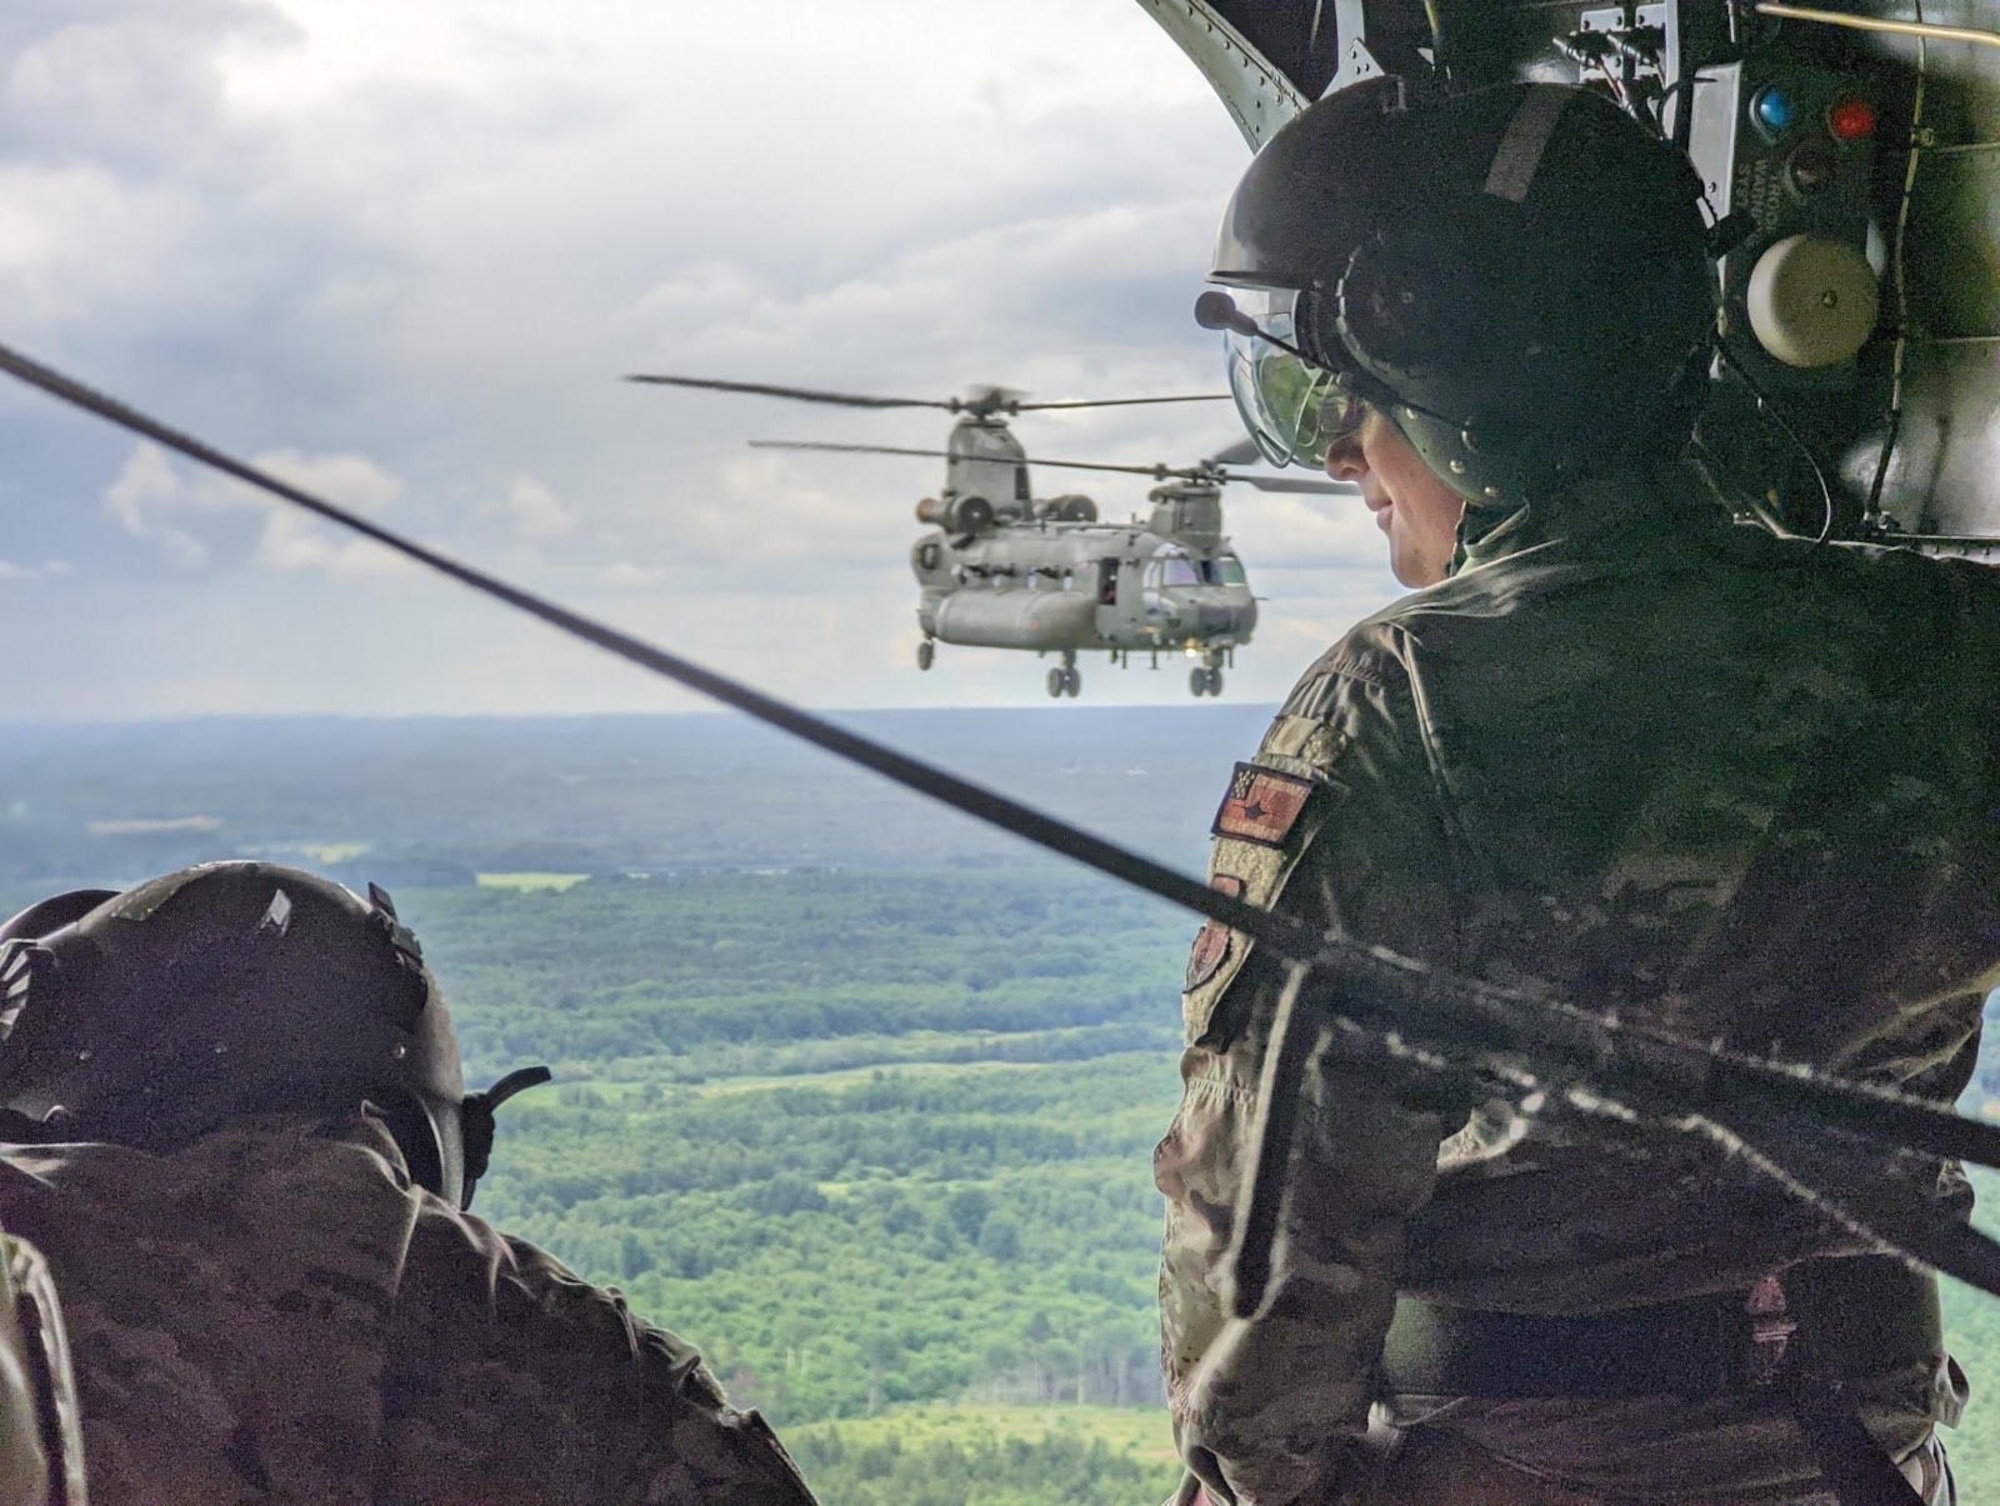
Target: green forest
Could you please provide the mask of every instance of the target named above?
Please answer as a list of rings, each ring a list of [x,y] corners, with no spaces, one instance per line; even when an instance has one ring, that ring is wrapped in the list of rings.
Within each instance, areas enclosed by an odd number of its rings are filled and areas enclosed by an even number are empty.
[[[541,879],[400,893],[460,1020],[473,1086],[523,1063],[550,1062],[558,1081],[509,1105],[478,1211],[627,1292],[639,1310],[699,1343],[736,1400],[762,1408],[780,1428],[828,1506],[1022,1506],[1053,1501],[1095,1506],[1163,1499],[1177,1478],[1160,1400],[1154,1296],[1159,1210],[1148,1158],[1178,1096],[1176,990],[1189,924],[1175,912],[1086,877],[1054,869],[987,873],[735,872],[545,885]],[[1955,1348],[1975,1378],[2000,1371],[2000,1303],[1948,1293]],[[1962,1481],[2000,1480],[2000,1411],[1975,1404],[1951,1444]]]
[[[627,1292],[638,1311],[698,1342],[737,1402],[762,1408],[793,1448],[827,1506],[1103,1506],[1164,1498],[1177,1479],[1160,1396],[1154,1290],[1160,1212],[1149,1157],[1177,1098],[1177,985],[1189,927],[1175,911],[1055,868],[1038,874],[712,873],[661,879],[406,890],[397,894],[453,1004],[474,1086],[522,1064],[548,1061],[558,1081],[508,1105],[477,1211]]]
[[[123,886],[195,860],[256,855],[389,886],[418,933],[456,1011],[473,1088],[519,1066],[549,1063],[557,1081],[508,1103],[476,1211],[628,1293],[641,1313],[697,1342],[737,1400],[768,1412],[828,1506],[1131,1506],[1164,1500],[1178,1478],[1158,1380],[1155,1275],[1160,1216],[1149,1156],[1178,1099],[1178,987],[1192,921],[726,716],[564,719],[265,720],[18,727],[0,742],[0,914],[67,886]],[[1229,705],[857,714],[856,726],[1195,872],[1218,791],[1270,712]],[[1950,1445],[1967,1501],[2000,1493],[2000,1303],[1946,1285],[1947,1323],[1976,1395]],[[1964,1108],[2000,1113],[2000,1029],[1985,1077]],[[1983,1184],[1982,1208],[2000,1212],[2000,1184]]]

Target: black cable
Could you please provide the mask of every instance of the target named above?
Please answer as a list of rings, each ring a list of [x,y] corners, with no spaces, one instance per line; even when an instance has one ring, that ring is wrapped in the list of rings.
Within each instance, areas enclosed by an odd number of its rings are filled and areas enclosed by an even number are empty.
[[[1892,352],[1891,386],[1886,429],[1863,515],[1864,524],[1875,533],[1883,532],[1880,504],[1894,451],[1899,440],[1903,423],[1904,372],[1908,343],[1909,315],[1905,247],[1914,186],[1923,150],[1923,117],[1927,76],[1927,43],[1921,36],[1917,39],[1916,80],[1909,127],[1909,143],[1891,253],[1891,268],[1897,304],[1895,345]],[[1922,0],[1913,0],[1915,21],[1923,22]]]
[[[1735,373],[1755,400],[1758,414],[1773,424],[1805,459],[1811,468],[1822,495],[1823,521],[1820,533],[1811,541],[1817,549],[1830,541],[1836,521],[1836,505],[1828,478],[1817,456],[1724,342],[1718,342],[1715,348],[1731,371]],[[1782,538],[1803,540],[1805,536],[1792,532],[1759,505],[1752,503],[1752,509],[1773,533]]]
[[[1299,956],[1313,956],[1321,940],[1300,924],[1262,910],[995,792],[915,759],[457,561],[186,435],[21,353],[0,344],[0,369],[51,395],[346,528],[574,636],[845,759],[1078,862]]]
[[[1284,960],[1312,967],[1318,991],[1369,1030],[1450,1041],[1464,1051],[1526,1054],[1613,1093],[1626,1095],[1676,1129],[1708,1109],[1735,1108],[1795,1123],[1801,1136],[1831,1127],[1918,1152],[2000,1167],[2000,1126],[1963,1118],[1924,1100],[1684,1040],[1667,1031],[1458,977],[1384,950],[1332,939],[1297,921],[1254,906],[979,785],[917,760],[450,558],[241,461],[1,344],[0,369],[59,399],[361,535],[585,641],[967,814],[1265,943]],[[1969,1266],[1948,1271],[1999,1296],[2000,1280]],[[1796,1112],[1800,1098],[1810,1101],[1817,1119]]]

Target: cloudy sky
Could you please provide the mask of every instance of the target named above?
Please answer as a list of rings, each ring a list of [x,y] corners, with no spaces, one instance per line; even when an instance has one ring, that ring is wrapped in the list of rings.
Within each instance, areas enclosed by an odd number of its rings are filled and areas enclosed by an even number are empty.
[[[946,648],[929,676],[914,672],[913,502],[942,481],[931,461],[756,454],[742,441],[768,436],[934,446],[948,421],[923,411],[873,414],[627,386],[618,375],[647,368],[926,397],[997,381],[1049,398],[1214,389],[1218,352],[1188,318],[1217,215],[1247,151],[1205,83],[1133,0],[767,0],[755,6],[624,0],[8,0],[0,35],[0,339],[436,545],[767,688],[824,707],[1045,702],[1033,657]],[[686,706],[677,692],[11,385],[1,389],[0,716],[15,720],[235,713],[573,712]],[[1265,604],[1265,624],[1229,682],[1230,699],[1273,699],[1338,629],[1391,594],[1379,539],[1357,501],[1241,495],[1229,520]],[[1021,418],[1030,452],[1085,459],[1188,460],[1236,437],[1228,404]],[[1086,697],[1098,702],[1184,700],[1184,676],[1086,664]],[[1142,479],[1092,488],[1112,515],[1143,506]]]

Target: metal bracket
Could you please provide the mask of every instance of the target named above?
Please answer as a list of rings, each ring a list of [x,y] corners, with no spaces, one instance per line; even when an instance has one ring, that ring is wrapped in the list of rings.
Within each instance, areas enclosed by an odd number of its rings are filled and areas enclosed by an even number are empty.
[[[1340,62],[1324,93],[1328,95],[1362,80],[1383,75],[1384,70],[1366,44],[1365,0],[1335,0],[1336,42],[1340,49]]]

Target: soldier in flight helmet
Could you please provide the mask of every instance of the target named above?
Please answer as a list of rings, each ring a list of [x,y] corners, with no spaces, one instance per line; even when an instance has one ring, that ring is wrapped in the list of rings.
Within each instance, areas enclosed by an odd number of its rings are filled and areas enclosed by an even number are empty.
[[[1400,82],[1384,77],[1333,95],[1272,140],[1230,201],[1210,278],[1230,290],[1240,316],[1228,330],[1230,386],[1254,439],[1273,463],[1324,466],[1338,440],[1352,440],[1369,413],[1411,447],[1441,490],[1436,510],[1467,520],[1475,539],[1533,499],[1686,443],[1703,391],[1716,310],[1697,175],[1687,159],[1600,95],[1552,86],[1494,90],[1409,109]],[[1409,551],[1418,575],[1440,577],[1418,540]]]
[[[67,1309],[93,1487],[100,1501],[742,1502],[746,1506],[810,1506],[812,1495],[757,1414],[734,1411],[691,1347],[629,1314],[618,1293],[590,1287],[546,1254],[465,1212],[491,1149],[494,1107],[549,1073],[529,1068],[468,1096],[443,995],[388,896],[372,886],[366,900],[323,878],[279,865],[230,861],[179,871],[120,893],[81,890],[37,904],[0,927],[0,1137],[0,1224],[43,1249]]]
[[[342,886],[304,872],[237,862],[169,874],[121,894],[86,889],[44,901],[0,929],[26,933],[13,968],[24,989],[11,1003],[6,1048],[0,1055],[0,1107],[59,1128],[63,1138],[95,1139],[148,1149],[173,1149],[243,1115],[289,1111],[352,1112],[364,1102],[374,1105],[420,1185],[464,1207],[483,1164],[467,1175],[465,1094],[451,1017],[416,942],[379,888],[365,902]]]
[[[1705,389],[1715,308],[1698,178],[1678,151],[1604,95],[1545,83],[1427,97],[1381,78],[1321,99],[1271,138],[1230,201],[1199,320],[1226,333],[1231,390],[1266,455],[1356,482],[1411,593],[1350,630],[1304,675],[1215,813],[1211,883],[1311,927],[1447,969],[1949,1103],[1971,1077],[1983,999],[2000,973],[2000,584],[1978,566],[1784,538],[1733,525],[1685,454]],[[1247,938],[1210,923],[1187,964],[1182,1104],[1154,1158],[1168,1206],[1161,1286],[1164,1368],[1189,1503],[1528,1506],[1796,1506],[1952,1499],[1937,1425],[1956,1421],[1965,1381],[1942,1348],[1934,1283],[1723,1151],[1553,1091],[1336,1044],[1310,1059],[1267,1305],[1246,1323],[1225,1306],[1232,1221],[1258,1126],[1261,1074],[1286,972]],[[1856,1186],[1892,1177],[1947,1218],[1970,1211],[1955,1164],[1855,1157]]]

